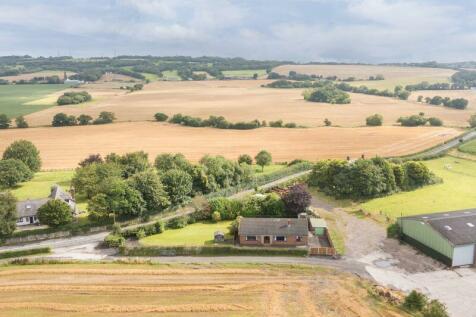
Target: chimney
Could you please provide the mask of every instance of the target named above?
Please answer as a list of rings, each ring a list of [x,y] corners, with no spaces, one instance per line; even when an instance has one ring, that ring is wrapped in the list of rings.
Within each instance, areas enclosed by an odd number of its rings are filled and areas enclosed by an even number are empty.
[[[288,228],[291,227],[291,221],[292,220],[288,219],[288,223],[287,224]]]

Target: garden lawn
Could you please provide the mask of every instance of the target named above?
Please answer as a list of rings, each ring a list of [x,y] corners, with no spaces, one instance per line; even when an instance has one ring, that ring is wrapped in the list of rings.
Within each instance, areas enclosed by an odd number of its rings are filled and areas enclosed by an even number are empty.
[[[0,114],[5,114],[10,117],[15,117],[20,115],[24,115],[45,109],[54,106],[56,102],[51,102],[51,104],[39,101],[48,95],[61,90],[68,88],[70,85],[56,84],[33,84],[31,85],[0,85]],[[34,100],[38,100],[38,104],[35,104]]]
[[[214,236],[214,231],[222,231],[228,236],[228,228],[232,221],[222,221],[217,223],[195,223],[187,226],[181,229],[168,229],[160,234],[152,235],[142,239],[139,241],[141,245],[148,246],[177,246],[181,245],[198,246],[213,244]]]
[[[382,214],[394,219],[403,215],[403,216],[444,211],[451,211],[476,207],[476,161],[466,160],[449,156],[425,162],[426,165],[439,177],[443,178],[443,183],[424,187],[411,192],[404,192],[381,198],[373,199],[360,205],[363,210],[378,214],[382,211]]]
[[[462,152],[471,154],[476,155],[476,140],[472,140],[459,146],[458,150]]]
[[[74,170],[68,170],[66,171],[56,171],[40,172],[36,173],[33,179],[27,182],[22,183],[16,188],[12,192],[18,200],[34,199],[43,198],[47,197],[50,193],[50,188],[55,184],[60,185],[64,190],[68,190],[70,186],[71,180],[74,174]]]
[[[249,70],[236,70],[222,71],[222,72],[225,77],[238,78],[242,78],[246,77],[248,78],[252,78],[255,73],[259,75],[257,76],[260,77],[266,75],[266,70],[264,69],[251,69]]]
[[[277,171],[284,169],[288,166],[287,165],[281,164],[273,164],[264,167],[264,171],[263,172],[261,166],[255,165],[253,165],[254,172],[258,175],[263,175],[270,174]]]

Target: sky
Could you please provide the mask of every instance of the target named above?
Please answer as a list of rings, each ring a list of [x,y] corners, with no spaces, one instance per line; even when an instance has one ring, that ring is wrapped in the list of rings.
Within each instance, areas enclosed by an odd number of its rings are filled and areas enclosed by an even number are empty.
[[[46,56],[69,55],[80,57],[96,56],[137,55],[169,56],[173,55],[239,57],[258,59],[286,60],[300,62],[321,61],[376,63],[437,61],[442,62],[476,60],[476,1],[469,0],[230,0],[32,0],[0,0],[0,55],[19,55]]]

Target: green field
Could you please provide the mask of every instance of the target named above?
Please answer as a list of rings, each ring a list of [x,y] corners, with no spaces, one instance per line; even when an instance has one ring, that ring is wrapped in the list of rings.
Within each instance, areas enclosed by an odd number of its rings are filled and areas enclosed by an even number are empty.
[[[181,80],[181,79],[178,75],[177,71],[173,70],[175,71],[163,71],[162,73],[163,75],[162,79],[167,80]]]
[[[33,101],[41,99],[52,93],[68,88],[70,85],[57,84],[59,85],[38,84],[33,85],[0,85],[0,113],[3,113],[10,117],[15,117],[20,115],[24,115],[45,109],[55,105],[55,102],[47,103],[39,101],[36,105]]]
[[[47,197],[50,193],[50,188],[55,184],[60,185],[63,189],[67,190],[70,186],[71,180],[74,174],[74,170],[69,170],[67,171],[39,172],[35,174],[34,178],[30,181],[21,184],[15,189],[12,192],[18,200],[35,199]]]
[[[288,166],[281,164],[271,164],[273,165],[265,166],[263,172],[261,166],[255,165],[253,165],[253,169],[256,174],[259,175],[263,175],[270,174],[272,173],[286,168]]]
[[[374,199],[360,205],[359,207],[366,211],[378,214],[382,211],[382,214],[394,219],[399,216],[442,211],[451,211],[476,207],[476,161],[466,160],[449,156],[425,162],[426,165],[439,177],[443,178],[443,183],[429,186],[410,192],[404,192],[385,197]]]
[[[145,78],[145,79],[150,81],[153,82],[151,81],[156,81],[160,79],[160,77],[158,75],[150,73],[141,73]]]
[[[189,225],[181,229],[171,229],[156,235],[152,235],[140,240],[140,244],[147,246],[175,246],[182,245],[197,246],[211,244],[213,243],[214,236],[214,232],[219,230],[222,231],[226,234],[228,234],[228,228],[232,221],[223,221],[216,223],[197,223]]]
[[[373,81],[359,81],[349,82],[350,85],[355,86],[359,86],[363,85],[371,88],[375,88],[381,90],[387,89],[391,91],[396,87],[394,86],[400,85],[404,87],[410,84],[416,84],[420,83],[424,81],[431,83],[449,83],[450,79],[446,77],[409,77],[407,78],[397,78],[381,80]]]
[[[458,150],[462,152],[476,155],[476,140],[472,140],[459,146]]]
[[[238,78],[244,78],[242,77],[252,78],[255,73],[257,73],[259,77],[266,75],[266,70],[264,69],[251,69],[249,70],[236,70],[222,71],[222,72],[225,77]]]

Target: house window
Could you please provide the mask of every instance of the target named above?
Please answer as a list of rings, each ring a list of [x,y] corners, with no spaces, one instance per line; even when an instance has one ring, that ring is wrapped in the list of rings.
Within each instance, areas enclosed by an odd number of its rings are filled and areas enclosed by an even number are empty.
[[[275,239],[275,241],[284,242],[286,241],[286,237],[284,236],[276,236]]]
[[[301,242],[302,241],[302,237],[300,236],[296,236],[296,242]]]
[[[257,240],[256,236],[246,236],[246,241],[257,241]]]

